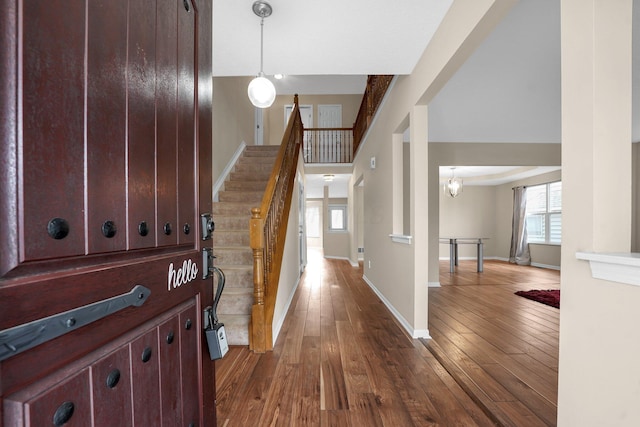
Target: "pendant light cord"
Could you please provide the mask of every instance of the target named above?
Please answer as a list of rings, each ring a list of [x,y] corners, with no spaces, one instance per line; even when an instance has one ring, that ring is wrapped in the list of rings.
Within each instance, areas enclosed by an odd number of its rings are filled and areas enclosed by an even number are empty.
[[[262,76],[264,75],[263,68],[263,31],[264,21],[264,17],[261,17],[261,36],[260,55],[260,76]]]

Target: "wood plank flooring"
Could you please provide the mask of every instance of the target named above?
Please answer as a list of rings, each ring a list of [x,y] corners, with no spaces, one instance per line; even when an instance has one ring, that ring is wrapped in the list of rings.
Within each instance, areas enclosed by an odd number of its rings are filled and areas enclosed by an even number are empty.
[[[448,273],[448,263],[440,264],[440,279],[442,288],[429,288],[429,329],[432,340],[424,343],[468,393],[502,425],[517,426],[556,426],[557,411],[558,344],[559,336],[559,310],[515,295],[517,290],[544,289],[560,289],[560,271],[529,267],[516,266],[502,261],[485,261],[485,273],[476,273],[476,261],[461,261],[456,273]]]
[[[433,340],[411,340],[382,303],[361,278],[363,270],[341,260],[328,260],[310,249],[308,266],[293,300],[273,352],[253,354],[244,347],[232,347],[224,358],[216,362],[218,426],[431,426],[554,425],[557,388],[557,353],[558,315],[545,306],[514,295],[515,289],[558,288],[560,278],[544,277],[511,281],[509,274],[487,260],[483,275],[474,279],[466,276],[466,261],[461,261],[459,271],[450,276],[447,264],[441,278],[442,287],[430,289],[430,330]]]

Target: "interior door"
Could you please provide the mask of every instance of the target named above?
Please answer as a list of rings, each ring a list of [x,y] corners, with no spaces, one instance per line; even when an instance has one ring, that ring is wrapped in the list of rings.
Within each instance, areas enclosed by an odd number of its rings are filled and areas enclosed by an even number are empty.
[[[203,344],[202,312],[212,299],[212,279],[206,275],[202,248],[212,243],[202,232],[201,214],[211,210],[212,4],[208,0],[2,1],[0,48],[2,70],[0,104],[2,150],[0,169],[0,425],[137,426],[215,425],[215,390],[214,367]]]

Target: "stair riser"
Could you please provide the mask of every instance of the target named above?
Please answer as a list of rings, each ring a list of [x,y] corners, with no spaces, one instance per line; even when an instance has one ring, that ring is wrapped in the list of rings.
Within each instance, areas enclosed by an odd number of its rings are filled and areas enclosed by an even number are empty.
[[[214,236],[218,231],[229,230],[248,230],[250,217],[229,216],[221,215],[217,215],[213,217],[215,227]]]
[[[220,202],[253,202],[259,204],[261,203],[264,192],[262,191],[223,191],[218,193]]]
[[[224,185],[226,191],[260,191],[264,192],[267,182],[265,181],[226,181]]]
[[[234,294],[236,293],[223,292],[217,310],[217,314],[245,314],[249,315],[251,313],[251,309],[253,302],[253,297],[252,293]]]
[[[280,146],[264,146],[262,147],[247,147],[242,155],[245,157],[276,157],[279,151]]]
[[[234,172],[230,173],[229,178],[230,181],[261,181],[265,183],[269,180],[270,176],[270,172],[253,171],[251,172]]]
[[[249,329],[250,316],[246,315],[242,316],[232,316],[223,314],[218,316],[220,322],[224,323],[227,340],[230,345],[249,345],[248,331]]]
[[[247,223],[251,216],[251,209],[254,207],[259,207],[259,204],[249,203],[214,203],[212,211],[213,215],[234,215],[246,217]]]
[[[235,166],[249,164],[268,164],[273,166],[276,160],[276,156],[268,156],[258,157],[252,156],[254,157],[243,157],[239,158],[235,165]]]
[[[253,257],[251,249],[241,250],[231,250],[222,248],[214,249],[214,253],[216,257],[216,262],[218,265],[222,265],[226,264],[231,265],[253,265]]]
[[[245,270],[238,270],[230,268],[226,265],[217,264],[217,258],[215,264],[222,270],[225,275],[226,280],[225,283],[225,289],[238,288],[253,290],[253,271],[249,268]],[[214,255],[215,253],[215,247],[214,249]]]
[[[250,243],[250,237],[248,231],[229,232],[225,231],[219,231],[213,233],[213,244],[214,248],[218,246],[244,246],[248,247]]]
[[[273,164],[261,163],[239,163],[241,164],[236,164],[234,168],[234,172],[239,173],[252,173],[271,174],[273,168]]]

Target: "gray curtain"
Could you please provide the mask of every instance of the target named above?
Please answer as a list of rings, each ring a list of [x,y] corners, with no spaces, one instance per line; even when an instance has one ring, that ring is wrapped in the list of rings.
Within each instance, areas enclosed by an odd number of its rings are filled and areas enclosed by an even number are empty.
[[[529,248],[527,240],[526,223],[526,186],[514,187],[512,231],[512,235],[509,262],[519,265],[531,265],[531,260]]]

